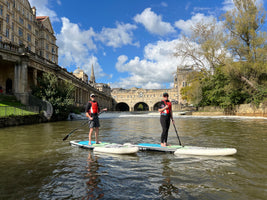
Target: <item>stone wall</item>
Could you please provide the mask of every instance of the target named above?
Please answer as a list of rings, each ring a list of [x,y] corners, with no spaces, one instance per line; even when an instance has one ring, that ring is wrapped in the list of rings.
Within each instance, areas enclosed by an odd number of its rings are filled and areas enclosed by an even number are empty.
[[[243,105],[238,105],[234,107],[235,108],[229,111],[219,107],[208,106],[204,107],[200,107],[198,108],[198,112],[193,112],[192,115],[198,116],[225,115],[247,116],[252,116],[267,117],[267,106],[263,105],[265,104],[260,104],[257,108],[255,105],[249,104],[241,104]]]
[[[47,122],[47,119],[43,116],[40,114],[36,115],[20,116],[11,116],[3,118],[0,118],[0,128],[12,126],[25,125],[31,124],[35,124],[45,122]]]

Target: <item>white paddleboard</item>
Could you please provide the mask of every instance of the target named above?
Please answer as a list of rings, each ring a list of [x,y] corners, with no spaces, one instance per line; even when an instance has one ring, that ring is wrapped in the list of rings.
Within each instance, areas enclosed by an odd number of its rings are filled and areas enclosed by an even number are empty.
[[[189,146],[185,146],[178,149],[173,153],[176,155],[191,155],[208,156],[226,156],[233,155],[237,153],[237,150],[234,148],[217,148],[203,147]]]
[[[172,152],[177,155],[192,155],[211,156],[225,156],[232,155],[236,154],[237,150],[234,148],[215,148],[205,147],[189,146],[171,145],[172,146],[163,147],[159,144],[143,143],[141,143],[137,145],[139,148],[139,150],[148,151],[157,151],[168,152]]]
[[[91,145],[88,145],[88,141],[81,141],[73,140],[75,141],[70,141],[70,144],[73,146],[77,146],[83,148],[89,149],[93,149],[95,153],[96,152],[104,153],[117,154],[133,154],[138,152],[139,150],[139,148],[131,144],[127,143],[123,145],[114,143],[109,143],[103,142],[99,144],[96,144],[94,140],[93,142],[92,140]]]
[[[139,148],[130,144],[126,144],[122,145],[118,144],[108,144],[110,145],[106,145],[102,147],[95,147],[93,151],[96,152],[106,153],[115,154],[133,154],[138,152],[139,150]]]

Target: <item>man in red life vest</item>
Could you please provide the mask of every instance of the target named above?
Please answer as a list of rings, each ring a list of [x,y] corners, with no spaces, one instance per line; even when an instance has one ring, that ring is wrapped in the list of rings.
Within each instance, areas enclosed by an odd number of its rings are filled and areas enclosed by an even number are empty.
[[[161,146],[165,147],[168,146],[167,142],[168,136],[168,132],[170,125],[170,121],[171,119],[173,124],[174,122],[172,112],[172,107],[171,103],[168,99],[169,96],[168,93],[163,93],[163,100],[161,102],[160,106],[158,110],[160,113],[160,122],[162,127],[161,142]]]
[[[86,111],[86,115],[89,119],[89,129],[90,127],[89,134],[89,140],[88,145],[91,145],[91,138],[94,127],[95,129],[95,142],[98,143],[99,143],[98,137],[100,124],[99,121],[98,115],[100,111],[100,109],[99,105],[97,101],[95,101],[95,95],[91,93],[90,98],[92,100],[87,103],[85,113]],[[107,108],[103,109],[102,108],[101,112],[107,110]]]

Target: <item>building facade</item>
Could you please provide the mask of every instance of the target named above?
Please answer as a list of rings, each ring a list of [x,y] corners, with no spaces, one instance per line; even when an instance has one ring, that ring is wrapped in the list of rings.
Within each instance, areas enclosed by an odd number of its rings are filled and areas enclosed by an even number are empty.
[[[40,16],[36,17],[36,8],[34,7],[31,8],[30,3],[26,0],[0,0],[0,41],[7,43],[11,43],[15,45],[27,47],[26,48],[30,51],[37,54],[54,63],[58,64],[58,48],[56,44],[56,39],[50,20],[48,16]]]

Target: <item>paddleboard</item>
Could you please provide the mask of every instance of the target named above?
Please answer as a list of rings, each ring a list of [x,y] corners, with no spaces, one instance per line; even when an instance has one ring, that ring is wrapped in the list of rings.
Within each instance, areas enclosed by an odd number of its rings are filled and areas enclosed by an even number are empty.
[[[91,145],[88,145],[88,141],[80,141],[76,140],[74,141],[70,141],[70,144],[73,146],[77,146],[83,148],[89,149],[93,149],[95,153],[96,152],[106,153],[115,154],[133,154],[138,152],[139,150],[139,148],[134,145],[127,143],[123,145],[121,144],[112,143],[102,142],[98,144],[95,143],[95,141],[91,141]]]
[[[159,144],[141,143],[137,145],[139,149],[140,150],[151,151],[155,151],[170,152],[175,154],[176,155],[190,155],[209,156],[225,156],[232,155],[236,154],[237,150],[234,148],[213,148],[207,147],[187,146],[173,145],[171,146],[163,147]]]

